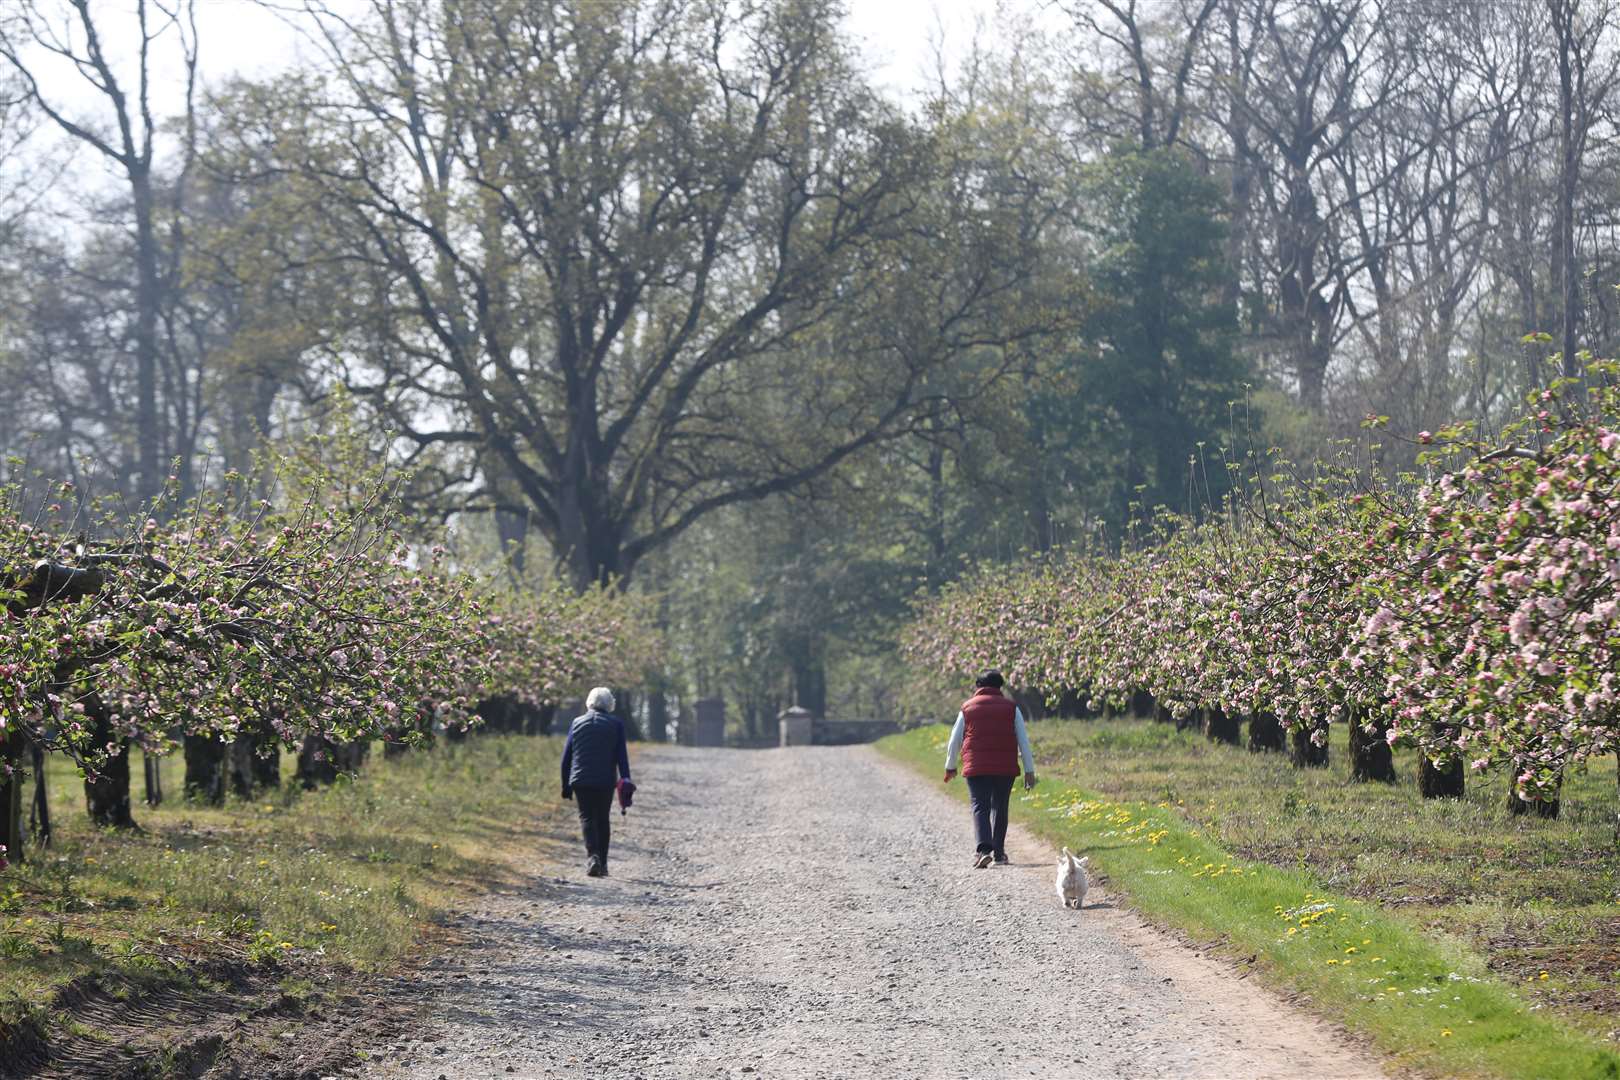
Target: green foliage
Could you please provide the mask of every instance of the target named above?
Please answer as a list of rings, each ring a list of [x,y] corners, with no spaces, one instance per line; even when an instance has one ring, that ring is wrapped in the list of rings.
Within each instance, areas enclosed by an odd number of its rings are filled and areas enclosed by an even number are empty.
[[[1082,326],[1082,352],[1073,362],[1073,394],[1033,395],[1028,407],[1033,420],[1050,429],[1092,433],[1083,449],[1109,462],[1101,479],[1109,493],[1099,509],[1116,529],[1124,525],[1130,501],[1192,512],[1223,497],[1228,487],[1220,450],[1232,443],[1232,409],[1253,377],[1235,349],[1235,313],[1222,294],[1231,272],[1224,259],[1223,191],[1177,151],[1120,151],[1099,161],[1088,176],[1088,227],[1093,254],[1089,267],[1094,303]]]

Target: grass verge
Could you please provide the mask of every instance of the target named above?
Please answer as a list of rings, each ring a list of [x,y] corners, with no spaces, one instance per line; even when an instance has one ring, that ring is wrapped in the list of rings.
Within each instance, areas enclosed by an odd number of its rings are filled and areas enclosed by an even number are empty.
[[[1357,844],[1379,850],[1376,834],[1420,799],[1399,788],[1335,785],[1331,770],[1295,779],[1286,763],[1217,745],[1163,725],[1117,722],[1045,722],[1032,728],[1043,783],[1034,793],[1021,796],[1018,814],[1041,837],[1091,855],[1093,864],[1148,917],[1202,939],[1220,941],[1235,957],[1252,957],[1270,982],[1308,996],[1318,1011],[1367,1036],[1399,1066],[1452,1076],[1583,1078],[1620,1076],[1620,1056],[1581,1023],[1543,1011],[1531,992],[1498,979],[1465,936],[1434,932],[1423,920],[1344,893],[1341,878],[1311,864],[1307,836],[1290,853],[1285,841],[1298,814],[1280,808],[1307,797],[1322,815],[1360,821],[1360,838],[1345,837],[1344,857],[1354,858]],[[929,776],[939,772],[948,729],[938,725],[889,737],[879,747]],[[1256,820],[1270,821],[1268,859],[1233,855],[1230,833],[1259,829]],[[1436,812],[1474,818],[1475,849],[1493,849],[1480,815],[1454,806]],[[1531,849],[1550,823],[1515,820],[1512,826],[1532,832],[1523,847]],[[1360,800],[1388,800],[1387,821],[1366,814]],[[1434,881],[1445,881],[1466,871],[1444,872],[1444,854],[1435,853]],[[1400,835],[1415,848],[1426,834],[1420,822]],[[1148,784],[1142,774],[1158,769],[1173,781]],[[1241,813],[1228,804],[1234,799],[1249,808]]]
[[[40,1007],[58,988],[87,976],[110,976],[118,983],[142,986],[206,984],[210,971],[245,967],[283,973],[288,992],[296,992],[310,973],[381,971],[418,948],[432,918],[461,899],[518,877],[521,862],[535,853],[535,817],[555,811],[554,782],[561,740],[505,735],[486,735],[389,760],[374,754],[361,776],[307,793],[290,784],[255,799],[211,807],[172,798],[157,808],[137,807],[140,834],[96,829],[84,817],[82,783],[64,761],[46,769],[56,832],[53,844],[0,874],[0,1026],[40,1023]],[[168,791],[180,788],[179,769],[171,758],[163,763]]]

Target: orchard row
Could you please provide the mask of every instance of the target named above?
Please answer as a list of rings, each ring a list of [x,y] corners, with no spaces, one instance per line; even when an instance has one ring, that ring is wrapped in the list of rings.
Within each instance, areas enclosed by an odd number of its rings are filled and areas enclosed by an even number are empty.
[[[443,546],[424,543],[399,511],[395,482],[380,472],[339,471],[290,459],[256,477],[229,476],[217,488],[182,505],[158,505],[129,520],[87,507],[71,485],[0,485],[0,787],[14,787],[24,751],[66,753],[85,769],[91,815],[106,824],[128,823],[127,751],[132,743],[160,755],[182,740],[251,745],[270,755],[278,745],[337,748],[377,738],[408,745],[475,722],[478,703],[498,699],[533,706],[556,701],[583,680],[629,680],[657,646],[633,598],[608,588],[578,595],[560,587],[502,589],[457,568]],[[0,810],[14,854],[18,834],[15,793]],[[122,792],[104,789],[123,761]]]
[[[1620,700],[1620,401],[1614,364],[1594,363],[1582,380],[1562,380],[1536,395],[1526,413],[1489,440],[1467,426],[1419,434],[1416,470],[1392,476],[1378,468],[1375,445],[1303,473],[1275,460],[1239,480],[1243,494],[1200,521],[1164,519],[1120,553],[1067,555],[981,571],[923,606],[904,640],[913,667],[955,679],[995,662],[1017,683],[1102,708],[1123,709],[1150,696],[1156,709],[1227,735],[1246,719],[1257,744],[1292,735],[1297,763],[1325,763],[1328,725],[1348,724],[1358,778],[1392,779],[1388,748],[1406,743],[1422,751],[1424,794],[1457,794],[1466,770],[1507,767],[1521,806],[1553,813],[1564,771],[1616,749]]]

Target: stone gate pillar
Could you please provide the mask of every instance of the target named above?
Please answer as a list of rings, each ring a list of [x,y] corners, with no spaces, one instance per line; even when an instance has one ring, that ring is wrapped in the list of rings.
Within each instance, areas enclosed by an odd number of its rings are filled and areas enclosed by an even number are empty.
[[[779,714],[780,746],[807,746],[813,744],[814,715],[808,710],[798,706],[793,706]]]
[[[695,701],[695,736],[692,744],[702,747],[719,747],[725,745],[725,715],[724,700],[720,698],[707,698]]]

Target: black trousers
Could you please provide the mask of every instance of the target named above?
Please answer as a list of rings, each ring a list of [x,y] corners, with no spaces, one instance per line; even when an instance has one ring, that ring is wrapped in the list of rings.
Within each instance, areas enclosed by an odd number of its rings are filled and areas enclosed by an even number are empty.
[[[615,792],[612,786],[581,786],[573,787],[573,794],[577,804],[584,842],[588,855],[599,860],[606,867],[611,836],[611,813]]]
[[[992,853],[1003,856],[1008,825],[1009,803],[1015,777],[978,775],[965,778],[969,789],[971,805],[975,823],[978,853]]]

